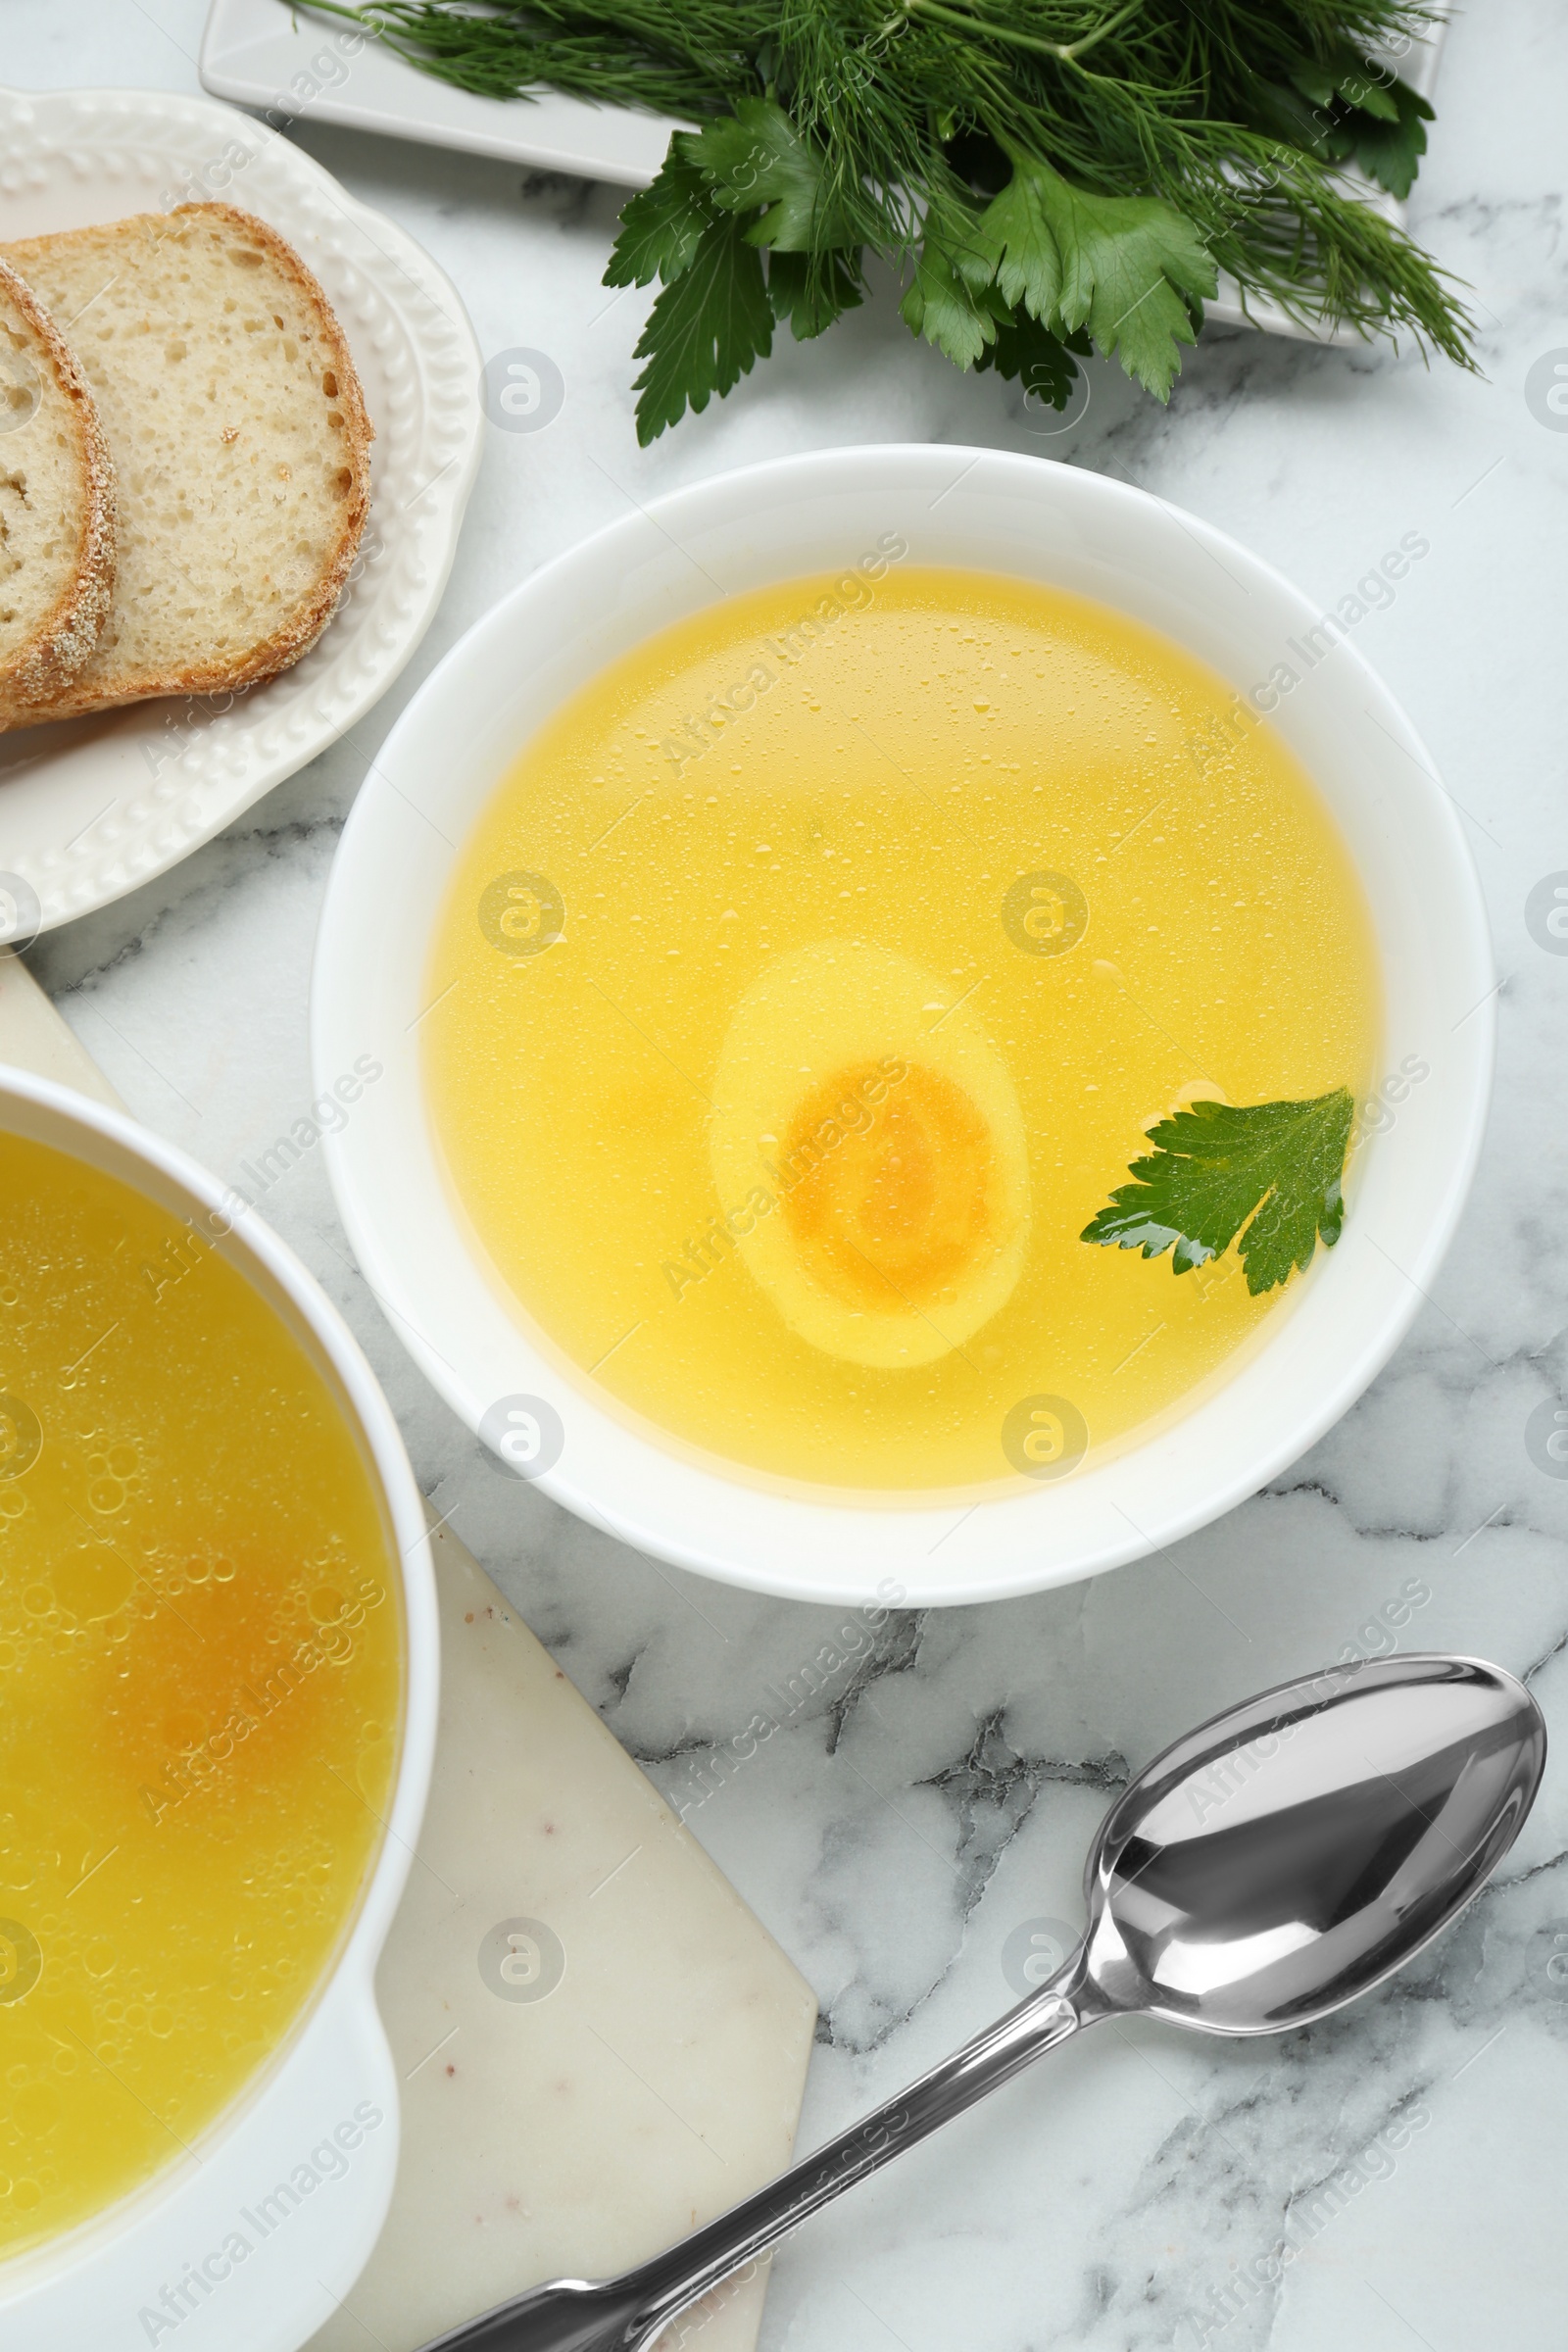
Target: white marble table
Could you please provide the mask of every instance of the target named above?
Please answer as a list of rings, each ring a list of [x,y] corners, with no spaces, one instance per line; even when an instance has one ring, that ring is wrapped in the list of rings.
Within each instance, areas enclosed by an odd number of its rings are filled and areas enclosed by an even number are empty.
[[[813,2138],[887,2093],[1012,1997],[1004,1961],[1031,1921],[1073,1922],[1082,1850],[1111,1786],[1169,1737],[1238,1693],[1355,1646],[1458,1646],[1527,1671],[1554,1728],[1568,1725],[1568,1490],[1526,1454],[1526,1419],[1568,1376],[1568,958],[1531,935],[1528,894],[1568,862],[1563,607],[1568,545],[1568,442],[1526,404],[1530,367],[1568,341],[1561,121],[1568,110],[1568,20],[1558,0],[1461,15],[1443,63],[1440,130],[1413,202],[1413,227],[1475,291],[1483,375],[1211,332],[1163,413],[1098,369],[1084,423],[1048,442],[1030,434],[1013,389],[915,351],[884,298],[643,454],[631,433],[630,354],[646,297],[599,286],[616,208],[609,190],[302,125],[310,151],[426,243],[466,295],[484,349],[542,348],[563,371],[565,405],[547,432],[493,433],[446,604],[411,672],[362,728],[159,884],[37,945],[30,964],[135,1111],[226,1176],[291,1125],[310,1098],[305,1017],[313,932],[341,819],[395,710],[439,655],[505,587],[635,498],[771,453],[887,436],[994,444],[1114,470],[1212,518],[1332,604],[1409,529],[1433,550],[1356,639],[1411,710],[1467,816],[1502,971],[1499,1077],[1490,1144],[1457,1246],[1412,1336],[1358,1409],[1280,1484],[1166,1558],[1027,1602],[901,1618],[688,1819],[815,1985],[824,2017],[803,2132]],[[1151,2030],[1094,2035],[860,2192],[780,2256],[763,2335],[770,2352],[1135,2351],[1222,2340],[1227,2352],[1457,2352],[1482,2343],[1561,2352],[1561,2208],[1568,2166],[1568,1797],[1559,1768],[1495,1887],[1424,1963],[1354,2016],[1273,2046],[1216,2048]],[[416,1374],[351,1266],[318,1159],[308,1155],[269,1192],[265,1209],[345,1308],[392,1396],[423,1486],[665,1793],[690,1803],[701,1757],[801,1671],[835,1629],[829,1612],[753,1598],[649,1565],[499,1477]],[[1,67],[23,87],[97,82],[194,89],[202,0],[5,0]]]

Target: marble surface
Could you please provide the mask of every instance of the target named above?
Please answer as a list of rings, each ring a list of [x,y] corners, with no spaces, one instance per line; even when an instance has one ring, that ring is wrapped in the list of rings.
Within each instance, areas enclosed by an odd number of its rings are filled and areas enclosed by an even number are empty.
[[[698,1767],[834,1636],[831,1613],[749,1596],[651,1566],[493,1474],[409,1363],[351,1266],[318,1158],[308,1154],[269,1191],[263,1207],[341,1303],[388,1387],[425,1490],[810,1979],[823,2011],[803,2131],[808,2140],[852,2118],[1003,2006],[1028,1937],[1071,1931],[1083,1849],[1111,1788],[1167,1739],[1241,1692],[1348,1650],[1418,1645],[1473,1649],[1528,1673],[1554,1728],[1568,1730],[1568,1486],[1526,1447],[1532,1412],[1568,1388],[1568,957],[1528,904],[1538,883],[1568,868],[1561,622],[1568,528],[1568,442],[1529,376],[1568,343],[1560,124],[1568,105],[1568,21],[1550,0],[1458,17],[1437,90],[1442,122],[1411,206],[1414,229],[1475,292],[1482,373],[1212,331],[1163,413],[1098,369],[1086,418],[1064,436],[1033,435],[1011,389],[913,350],[885,297],[643,454],[630,430],[630,356],[645,297],[599,286],[615,209],[611,191],[301,124],[302,143],[427,244],[466,296],[484,350],[543,349],[562,370],[565,402],[547,431],[492,434],[449,596],[403,684],[345,741],[161,883],[37,945],[29,962],[133,1110],[227,1177],[291,1124],[311,1098],[305,1016],[314,924],[342,817],[400,701],[503,588],[633,500],[775,451],[893,437],[987,444],[1117,472],[1211,518],[1331,604],[1410,529],[1433,551],[1356,638],[1415,716],[1465,816],[1494,920],[1501,977],[1499,1076],[1488,1151],[1457,1244],[1409,1341],[1354,1413],[1273,1489],[1159,1560],[1026,1602],[894,1619],[706,1802]],[[1215,2047],[1152,2029],[1092,2034],[843,2204],[780,2254],[763,2330],[766,2351],[1123,2352],[1222,2341],[1226,2352],[1456,2352],[1479,2341],[1559,2352],[1560,2204],[1568,2150],[1568,1783],[1556,1769],[1494,1888],[1412,1972],[1354,2015],[1274,2045]],[[6,78],[26,87],[95,81],[194,89],[200,0],[6,0]]]

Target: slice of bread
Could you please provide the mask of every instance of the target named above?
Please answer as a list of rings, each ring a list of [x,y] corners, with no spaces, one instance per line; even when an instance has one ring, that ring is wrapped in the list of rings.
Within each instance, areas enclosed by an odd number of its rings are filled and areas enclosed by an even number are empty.
[[[110,612],[115,567],[115,491],[113,467],[94,402],[76,362],[39,303],[16,272],[0,263],[0,730],[21,722],[18,713],[64,691],[93,653]]]
[[[205,203],[0,247],[69,338],[95,396],[118,474],[118,571],[112,612],[99,645],[75,676],[28,715],[33,720],[76,715],[155,696],[224,693],[277,673],[306,653],[329,620],[368,515],[370,425],[346,341],[321,289],[296,253],[267,223],[224,205]]]

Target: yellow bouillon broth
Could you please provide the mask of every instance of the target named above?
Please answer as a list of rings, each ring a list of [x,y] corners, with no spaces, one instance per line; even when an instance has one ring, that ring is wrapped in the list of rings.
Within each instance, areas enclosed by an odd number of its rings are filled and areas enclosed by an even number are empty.
[[[123,1185],[37,1143],[0,1136],[0,2254],[74,2226],[186,2154],[301,2015],[355,1910],[392,1787],[403,1690],[400,1601],[374,1493],[351,1432],[321,1379],[259,1296],[208,1242]]]
[[[1233,1254],[1190,1275],[1078,1239],[1161,1115],[1204,1095],[1238,1103],[1315,1095],[1368,1076],[1378,1016],[1371,933],[1355,877],[1325,808],[1282,742],[1177,647],[1095,603],[1018,581],[877,559],[841,580],[790,582],[718,605],[646,642],[575,696],[523,751],[465,847],[435,945],[424,1028],[428,1092],[454,1187],[503,1280],[549,1341],[625,1405],[701,1448],[783,1477],[875,1490],[993,1481],[1111,1441],[1178,1400],[1251,1333],[1272,1302],[1250,1298]]]

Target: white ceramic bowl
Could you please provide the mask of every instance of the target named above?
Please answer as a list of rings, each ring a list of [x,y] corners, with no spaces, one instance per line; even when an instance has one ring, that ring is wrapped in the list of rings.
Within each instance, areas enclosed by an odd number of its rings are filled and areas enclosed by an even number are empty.
[[[387,1073],[325,1148],[341,1212],[368,1278],[433,1384],[473,1429],[499,1399],[540,1397],[560,1417],[564,1448],[537,1483],[560,1501],[636,1547],[725,1580],[806,1599],[863,1601],[891,1584],[910,1605],[964,1602],[1035,1590],[1109,1568],[1190,1533],[1257,1490],[1332,1426],[1381,1368],[1417,1311],[1458,1216],[1480,1146],[1493,1059],[1492,963],[1483,906],[1457,818],[1408,719],[1348,641],[1311,668],[1290,650],[1322,616],[1277,573],[1204,522],[1100,475],[1032,458],[937,446],[871,446],[782,460],[687,488],[598,534],[516,588],[452,651],[398,720],[351,814],[330,880],[318,943],[312,1015],[316,1083],[323,1092],[368,1052]],[[1359,1152],[1343,1241],[1319,1259],[1240,1367],[1170,1426],[1064,1480],[980,1501],[927,1494],[876,1507],[768,1484],[668,1445],[561,1368],[497,1293],[453,1212],[428,1122],[417,1051],[427,948],[457,852],[513,756],[559,703],[640,638],[730,593],[853,563],[888,532],[903,536],[912,562],[985,567],[1079,591],[1163,631],[1268,711],[1332,807],[1363,882],[1379,940],[1386,1011],[1383,1069],[1415,1055],[1430,1068]],[[1278,665],[1305,675],[1282,692]]]
[[[438,1703],[438,1623],[424,1510],[392,1415],[359,1348],[324,1294],[259,1217],[188,1158],[122,1117],[44,1080],[0,1067],[0,1131],[30,1137],[107,1172],[186,1221],[248,1278],[299,1343],[345,1413],[381,1498],[390,1542],[400,1556],[407,1671],[399,1772],[384,1838],[339,1955],[284,2047],[181,2163],[88,2225],[0,2267],[0,2341],[8,2352],[146,2352],[149,2342],[178,2344],[182,2352],[293,2352],[326,2321],[361,2270],[380,2230],[392,2193],[399,2140],[397,2079],[374,2001],[373,1971],[409,1869],[428,1788]],[[297,2203],[277,2199],[265,2237],[256,2219],[280,2183],[292,2183]],[[310,2166],[319,2184],[304,2192],[295,2168]],[[243,2257],[229,2243],[237,2231],[248,2243]]]

